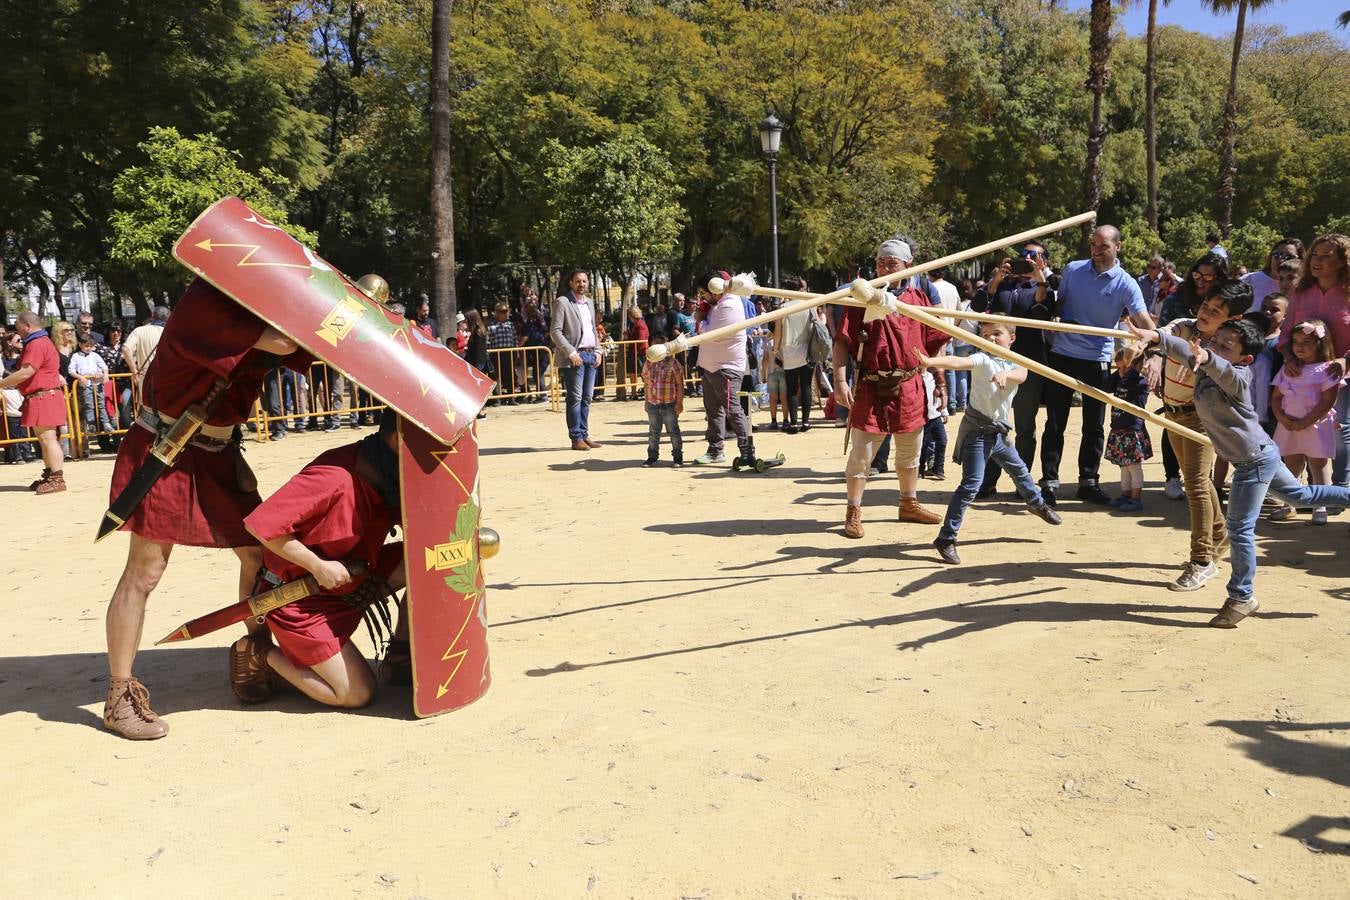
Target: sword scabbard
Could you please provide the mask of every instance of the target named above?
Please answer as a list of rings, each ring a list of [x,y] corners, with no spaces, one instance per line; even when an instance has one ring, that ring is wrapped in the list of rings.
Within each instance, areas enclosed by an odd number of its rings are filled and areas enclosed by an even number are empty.
[[[251,597],[246,600],[252,614],[260,621],[268,614],[281,607],[314,594],[319,593],[320,589],[316,579],[311,575],[283,584]]]

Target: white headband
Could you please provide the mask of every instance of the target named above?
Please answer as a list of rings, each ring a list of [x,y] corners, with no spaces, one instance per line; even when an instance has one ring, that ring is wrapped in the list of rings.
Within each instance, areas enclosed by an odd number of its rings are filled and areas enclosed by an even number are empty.
[[[913,255],[911,249],[906,242],[896,239],[890,239],[881,243],[875,254],[877,258],[889,257],[898,259],[903,262],[913,262]]]

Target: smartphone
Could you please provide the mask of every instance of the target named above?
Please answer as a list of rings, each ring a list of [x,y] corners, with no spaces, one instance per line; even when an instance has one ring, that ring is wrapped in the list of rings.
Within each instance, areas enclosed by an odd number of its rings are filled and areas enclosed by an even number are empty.
[[[1011,273],[1019,275],[1027,275],[1032,273],[1033,269],[1033,264],[1030,259],[1018,257],[1012,260]]]

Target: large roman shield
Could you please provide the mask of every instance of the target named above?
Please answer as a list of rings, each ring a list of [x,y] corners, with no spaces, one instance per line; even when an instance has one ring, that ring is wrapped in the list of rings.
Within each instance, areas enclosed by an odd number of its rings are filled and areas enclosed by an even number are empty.
[[[484,581],[478,543],[480,516],[477,433],[470,427],[454,445],[446,445],[406,422],[401,423],[400,464],[408,612],[413,668],[413,712],[423,718],[468,705],[483,695],[490,685]]]
[[[320,359],[352,379],[428,433],[446,444],[453,444],[472,423],[490,393],[493,382],[443,345],[363,294],[343,274],[237,198],[227,196],[203,212],[176,243],[172,254],[190,269]]]

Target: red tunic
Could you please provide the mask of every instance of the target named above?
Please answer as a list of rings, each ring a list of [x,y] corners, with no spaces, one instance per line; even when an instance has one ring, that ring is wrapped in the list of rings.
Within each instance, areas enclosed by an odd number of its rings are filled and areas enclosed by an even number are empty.
[[[912,348],[923,345],[925,355],[934,355],[950,338],[945,334],[897,313],[863,325],[864,308],[849,307],[837,330],[836,339],[846,342],[851,359],[856,361],[859,338],[865,332],[861,363],[863,370],[884,371],[914,368],[920,366]],[[849,419],[850,427],[877,434],[910,432],[925,425],[926,405],[922,379],[917,375],[901,383],[898,397],[889,403],[882,404],[876,399],[875,383],[863,379],[859,372]],[[901,301],[914,306],[930,307],[931,303],[925,293],[908,286],[901,294]]]
[[[174,308],[146,374],[143,391],[144,405],[174,418],[204,397],[217,377],[233,379],[230,387],[208,422],[213,425],[239,425],[248,419],[266,371],[264,354],[252,348],[267,328],[267,324],[200,278],[189,286]],[[240,472],[248,469],[236,444],[216,452],[190,445],[157,481],[122,528],[144,538],[165,543],[215,547],[253,546],[256,542],[243,527],[242,519],[261,501],[256,489],[240,486]],[[110,498],[116,498],[148,456],[155,437],[143,427],[132,427],[121,442],[110,489]],[[288,357],[288,362],[305,369],[309,354],[298,353]]]
[[[35,373],[16,387],[24,397],[22,408],[21,425],[28,427],[58,427],[67,424],[67,409],[59,368],[59,355],[53,342],[48,336],[40,335],[25,342],[18,366],[32,366]],[[57,393],[34,397],[34,393],[56,389]]]
[[[373,572],[387,579],[402,558],[402,543],[384,545],[385,538],[397,519],[374,488],[355,472],[359,444],[351,444],[322,453],[248,515],[245,523],[259,537],[268,540],[291,533],[318,556],[328,560],[364,560]],[[267,622],[281,650],[294,665],[307,668],[332,657],[340,651],[360,622],[361,611],[323,595],[348,593],[365,579],[356,579],[352,584],[297,601],[268,615]],[[265,567],[284,582],[303,577],[306,569],[264,550]]]

